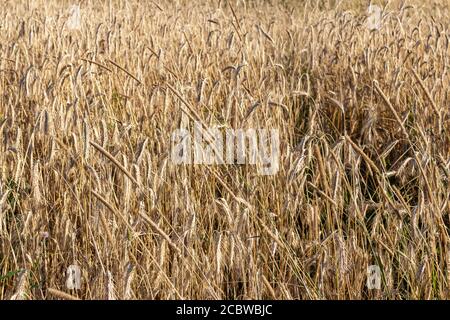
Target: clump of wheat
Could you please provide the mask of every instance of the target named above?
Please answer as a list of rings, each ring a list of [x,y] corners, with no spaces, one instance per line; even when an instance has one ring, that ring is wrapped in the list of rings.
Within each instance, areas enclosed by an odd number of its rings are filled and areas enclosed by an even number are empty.
[[[372,1],[369,9],[359,1],[271,1],[167,2],[110,0],[105,8],[100,2],[90,1],[68,8],[63,2],[4,1],[0,17],[0,299],[204,299],[373,299],[449,298],[450,137],[449,8],[448,1]],[[252,165],[175,165],[171,160],[171,134],[180,127],[192,131],[194,120],[204,127],[277,129],[280,137],[279,171],[273,176],[260,176]],[[61,266],[71,265],[75,260],[84,274],[81,288],[66,288]],[[380,290],[367,290],[367,266],[378,265],[384,275]]]

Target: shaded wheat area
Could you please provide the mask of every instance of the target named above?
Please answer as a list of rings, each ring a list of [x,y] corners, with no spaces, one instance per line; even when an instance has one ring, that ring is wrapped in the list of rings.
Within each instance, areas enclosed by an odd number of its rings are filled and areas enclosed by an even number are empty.
[[[392,1],[384,8],[381,30],[368,30],[366,7],[355,1],[331,2],[233,1],[84,1],[81,5],[81,29],[67,29],[69,1],[2,1],[0,21],[0,299],[50,299],[55,298],[116,299],[362,299],[449,298],[450,270],[449,216],[450,132],[449,91],[449,2]],[[261,176],[253,165],[174,165],[171,160],[171,133],[192,118],[221,128],[274,128],[280,133],[280,167],[276,175]],[[81,290],[66,289],[66,269],[76,263],[82,270]],[[367,290],[367,266],[378,265],[382,272],[381,290]]]

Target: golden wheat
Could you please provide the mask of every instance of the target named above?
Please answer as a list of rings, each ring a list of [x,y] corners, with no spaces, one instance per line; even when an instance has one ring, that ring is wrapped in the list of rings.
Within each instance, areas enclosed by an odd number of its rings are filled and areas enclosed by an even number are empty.
[[[6,1],[0,14],[0,299],[448,299],[450,295],[450,182],[450,110],[450,8],[447,0],[371,1],[383,9],[379,27],[369,27],[366,4],[360,1],[205,1],[169,0],[161,3],[132,0],[82,1],[79,24],[69,1]],[[192,132],[194,120],[205,129],[277,129],[280,135],[279,172],[264,177],[252,164],[177,165],[170,160],[172,132],[181,128]],[[72,265],[80,266],[82,280],[80,289],[66,289],[66,270]],[[371,290],[366,286],[368,266],[378,265],[382,273],[382,288]],[[208,143],[214,138],[205,130]]]

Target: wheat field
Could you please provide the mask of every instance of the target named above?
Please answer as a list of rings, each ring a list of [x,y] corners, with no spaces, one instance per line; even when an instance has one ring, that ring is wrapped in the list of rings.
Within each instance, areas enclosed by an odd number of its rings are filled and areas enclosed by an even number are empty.
[[[450,5],[448,1],[371,1],[382,9],[379,27],[369,28],[368,1],[282,1],[242,0],[220,1],[140,1],[134,0],[84,1],[2,0],[0,12],[0,299],[448,299],[450,295],[450,96]],[[259,175],[252,164],[181,165],[171,162],[171,134],[194,119],[207,126],[226,128],[267,128],[279,131],[279,171],[272,175]],[[82,281],[79,289],[67,287],[67,269],[78,265]],[[381,288],[368,288],[368,267],[375,265],[381,270]],[[79,21],[73,18],[72,5],[79,5]]]

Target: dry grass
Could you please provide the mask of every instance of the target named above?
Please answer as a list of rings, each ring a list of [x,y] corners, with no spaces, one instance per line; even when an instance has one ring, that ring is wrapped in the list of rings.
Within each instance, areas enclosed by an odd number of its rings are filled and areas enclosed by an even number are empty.
[[[177,299],[184,298],[225,299],[271,298],[280,299],[425,299],[450,297],[449,186],[450,162],[449,32],[450,10],[448,2],[390,1],[384,10],[382,28],[371,32],[365,25],[365,5],[355,1],[306,1],[302,3],[274,1],[173,1],[83,1],[81,30],[66,29],[69,1],[2,1],[0,15],[0,299]],[[201,120],[204,125],[238,128],[277,128],[281,134],[280,171],[274,176],[260,176],[252,165],[176,166],[170,160],[171,132],[190,119]],[[66,290],[66,268],[75,263],[82,269],[82,290]],[[377,263],[383,272],[381,291],[366,289],[367,266]]]

